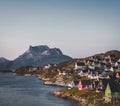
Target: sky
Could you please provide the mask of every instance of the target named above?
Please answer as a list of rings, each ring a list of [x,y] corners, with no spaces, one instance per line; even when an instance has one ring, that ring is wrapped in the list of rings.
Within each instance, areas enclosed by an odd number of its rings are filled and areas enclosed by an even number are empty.
[[[89,56],[93,55],[97,53],[102,53],[111,50],[120,50],[120,0],[0,0],[0,57],[4,57],[8,59],[12,60],[16,58],[23,53],[28,49],[30,45],[34,46],[43,45],[47,45],[51,48],[60,48],[64,54],[68,55],[74,58],[80,58]]]

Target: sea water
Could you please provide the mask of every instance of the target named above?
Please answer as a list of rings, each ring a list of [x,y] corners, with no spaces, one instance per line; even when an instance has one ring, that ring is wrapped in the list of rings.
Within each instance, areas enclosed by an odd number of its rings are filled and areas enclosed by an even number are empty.
[[[13,76],[12,74],[8,73],[5,74],[1,73],[0,74],[0,106],[73,106],[73,103],[71,101],[55,97],[49,93],[56,90],[64,89],[61,87],[51,86],[43,85],[43,81],[38,79],[37,77],[33,77],[17,76]]]

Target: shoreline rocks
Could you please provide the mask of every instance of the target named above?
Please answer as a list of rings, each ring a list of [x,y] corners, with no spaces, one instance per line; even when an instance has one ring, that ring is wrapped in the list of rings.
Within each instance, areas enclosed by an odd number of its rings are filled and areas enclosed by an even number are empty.
[[[65,82],[58,83],[51,81],[45,81],[44,84],[47,85],[56,86],[65,87],[67,86],[63,83]]]
[[[55,91],[51,93],[53,95],[57,97],[61,97],[60,98],[72,100],[74,104],[74,106],[94,106],[94,105],[90,103],[86,103],[88,102],[84,99],[73,96],[69,96],[65,94],[64,94],[60,91]]]

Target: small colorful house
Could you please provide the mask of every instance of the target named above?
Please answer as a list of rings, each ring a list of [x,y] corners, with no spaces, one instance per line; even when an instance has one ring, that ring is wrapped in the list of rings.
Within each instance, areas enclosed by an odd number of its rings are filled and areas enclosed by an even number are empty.
[[[105,91],[105,101],[107,102],[111,102],[112,94],[111,89],[109,83],[108,83],[106,88]]]
[[[79,91],[80,90],[92,88],[90,87],[92,86],[90,81],[88,80],[80,80],[78,86],[77,85]]]
[[[72,81],[72,82],[68,84],[68,89],[70,89],[74,87],[78,87],[79,90],[87,89],[92,88],[92,84],[90,80],[81,80],[79,81]]]
[[[120,99],[120,80],[118,79],[113,80],[115,79],[100,79],[98,85],[96,89],[98,93],[98,91],[101,92],[99,91],[104,91],[105,93],[105,100],[106,102],[110,102],[112,98],[113,99]]]

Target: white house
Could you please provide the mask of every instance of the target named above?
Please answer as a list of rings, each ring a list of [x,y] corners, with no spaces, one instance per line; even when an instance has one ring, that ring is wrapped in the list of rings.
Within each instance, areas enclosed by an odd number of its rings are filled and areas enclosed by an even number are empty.
[[[79,82],[80,81],[73,81],[68,84],[68,89],[70,89],[74,87],[78,87],[77,86]]]
[[[83,62],[79,62],[75,63],[75,70],[80,69],[86,68],[85,67],[85,63]]]
[[[49,64],[43,67],[46,69],[48,69],[52,66]]]
[[[88,78],[93,79],[99,79],[99,77],[98,72],[93,73],[92,70],[90,75],[88,75]]]

